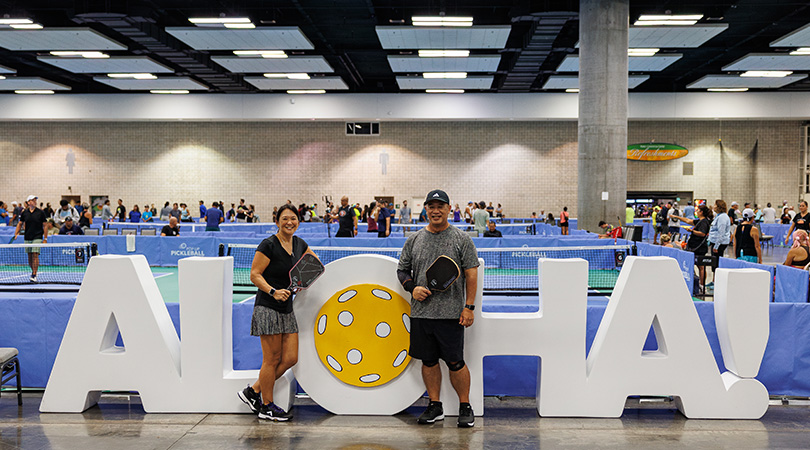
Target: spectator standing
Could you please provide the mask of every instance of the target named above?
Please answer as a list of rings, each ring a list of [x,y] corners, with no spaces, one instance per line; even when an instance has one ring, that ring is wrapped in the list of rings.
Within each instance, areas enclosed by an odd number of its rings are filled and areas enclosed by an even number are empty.
[[[482,201],[478,203],[478,208],[473,213],[473,226],[475,231],[477,231],[479,236],[483,234],[486,228],[490,217],[486,209],[486,203]]]
[[[168,221],[171,216],[172,207],[170,206],[170,202],[166,201],[163,208],[160,210],[160,214],[159,217],[160,221]]]
[[[391,212],[385,205],[383,202],[377,213],[377,221],[378,237],[386,237],[390,236],[391,230]]]
[[[691,201],[687,201],[687,205],[683,210],[683,217],[690,219],[694,219],[695,218],[696,210]]]
[[[800,212],[794,216],[786,237],[785,244],[787,244],[794,230],[803,230],[806,232],[810,233],[810,212],[808,212],[808,205],[806,201],[800,201],[799,206]]]
[[[274,224],[277,220],[278,208],[277,206],[274,206],[272,214],[272,220]],[[232,207],[232,209],[231,212],[233,209]]]
[[[403,200],[402,206],[400,209],[400,218],[399,223],[406,224],[411,223],[411,210],[408,204],[408,200]]]
[[[453,210],[453,221],[456,222],[460,222],[461,220],[461,214],[460,205],[456,204]]]
[[[347,196],[342,196],[340,202],[341,202],[341,206],[336,213],[331,216],[338,220],[339,227],[335,237],[353,237],[357,235],[358,227],[358,219],[354,212],[354,208],[349,204],[349,200]]]
[[[52,207],[50,202],[48,202],[47,201],[46,206],[43,210],[48,217],[52,217],[54,212],[55,212],[53,208]]]
[[[782,211],[782,215],[780,217],[780,223],[783,224],[790,224],[791,220],[791,216],[788,213],[788,207],[783,207]]]
[[[12,216],[10,220],[10,226],[16,226],[19,222],[23,211],[23,207],[19,205],[16,201],[12,201]]]
[[[466,223],[471,223],[472,221],[472,212],[474,208],[474,204],[471,200],[467,205],[464,212],[464,219]]]
[[[208,208],[203,218],[205,219],[206,223],[206,227],[205,231],[220,231],[219,224],[225,221],[221,210],[217,207],[219,203],[214,202],[211,208]]]
[[[142,214],[141,216],[140,210],[137,204],[136,203],[133,207],[132,211],[130,211],[129,218],[131,223],[140,223]]]
[[[113,219],[113,215],[111,210],[110,203],[109,199],[106,199],[103,204],[101,213],[100,218],[102,222],[106,222],[111,220]]]
[[[503,218],[504,216],[503,212],[503,208],[500,202],[495,210],[495,213],[497,218]]]
[[[19,221],[16,226],[12,241],[15,241],[23,224],[25,228],[24,235],[24,243],[29,244],[47,243],[47,238],[50,225],[47,218],[42,210],[36,207],[37,201],[37,196],[31,194],[27,199],[27,208],[20,213]],[[32,273],[29,279],[32,283],[36,283],[39,264],[39,259],[40,247],[28,247],[26,250],[29,265],[32,269]]]
[[[561,229],[561,235],[569,235],[569,216],[567,206],[564,207],[560,215],[559,221],[559,225]],[[542,216],[542,210],[541,213]]]
[[[123,204],[123,203],[122,199],[118,199],[118,205],[116,209],[116,214],[118,218],[119,222],[125,222],[126,220],[126,208]]]
[[[695,253],[695,257],[705,255],[708,251],[708,235],[713,217],[711,210],[706,205],[701,205],[695,211],[697,219],[689,217],[678,217],[678,219],[694,226],[689,237],[686,244],[685,250]],[[701,290],[702,290],[706,279],[705,266],[698,266],[699,277]]]
[[[491,219],[492,218],[494,217],[494,208],[492,202],[490,202],[488,206],[485,207],[486,211]]]
[[[626,209],[625,225],[632,225],[634,222],[635,215],[635,211],[633,207],[627,204]]]
[[[372,201],[368,206],[368,213],[366,219],[367,225],[367,232],[371,233],[372,232],[378,232],[378,230],[376,218],[378,213],[377,210],[377,205],[375,201]]]
[[[4,226],[8,226],[10,219],[10,215],[6,209],[6,205],[4,202],[0,201],[0,223]]]
[[[193,222],[193,220],[186,204],[184,203],[180,203],[180,221],[188,223]]]
[[[736,258],[749,262],[762,264],[762,256],[759,230],[753,225],[753,221],[755,214],[753,210],[749,208],[742,211],[742,221],[736,230],[733,241],[733,248]]]
[[[719,199],[715,201],[714,210],[716,214],[711,224],[708,238],[710,245],[711,255],[718,258],[723,256],[726,248],[730,242],[731,228],[731,221],[727,213],[727,206],[724,200]],[[706,285],[707,288],[713,288],[714,285],[713,281]],[[717,267],[715,263],[712,267],[713,276]]]
[[[142,221],[145,222],[153,222],[153,215],[151,210],[148,204],[145,204],[143,210],[142,217]]]
[[[175,217],[179,223],[182,215],[182,213],[178,206],[178,203],[173,203],[173,204],[169,214],[170,218]]]
[[[248,207],[245,205],[245,201],[244,199],[240,199],[240,203],[236,210],[236,222],[246,222],[247,216]]]
[[[776,223],[776,210],[772,207],[771,203],[767,203],[767,207],[762,210],[763,215],[762,219],[764,223]]]
[[[205,205],[203,200],[200,200],[199,203],[200,219],[204,219],[206,217],[206,213],[207,209]]]
[[[680,234],[680,228],[679,224],[680,222],[678,218],[676,218],[680,216],[680,212],[678,203],[674,203],[667,213],[668,221],[668,231],[671,239],[669,240],[674,241],[679,240]]]
[[[78,225],[82,230],[89,228],[93,222],[93,217],[92,212],[89,207],[83,211],[79,220]],[[61,235],[61,230],[60,233]]]
[[[248,223],[252,223],[257,222],[257,219],[255,215],[255,206],[252,204],[250,204],[245,214],[246,216],[246,222]]]

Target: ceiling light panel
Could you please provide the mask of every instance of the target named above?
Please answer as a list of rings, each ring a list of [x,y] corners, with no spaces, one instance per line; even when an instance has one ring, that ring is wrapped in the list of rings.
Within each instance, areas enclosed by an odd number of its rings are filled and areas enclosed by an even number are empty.
[[[78,51],[127,50],[127,47],[89,28],[49,28],[49,29],[25,31],[15,30],[0,30],[0,47],[15,51],[54,51],[63,50]]]
[[[51,56],[42,56],[37,58],[40,61],[74,73],[173,73],[172,69],[156,62],[148,57],[137,56],[133,57],[112,57],[104,59],[66,58]]]
[[[407,77],[399,76],[395,78],[400,89],[405,90],[447,89],[487,90],[491,88],[494,78],[493,76],[471,76],[461,79],[432,79],[420,77]]]
[[[64,85],[41,78],[37,77],[13,77],[0,80],[0,91],[27,90],[71,90],[69,86]]]
[[[12,74],[16,73],[16,70],[15,69],[0,65],[0,74]]]
[[[348,90],[346,83],[339,77],[315,77],[307,80],[301,79],[289,79],[269,78],[262,76],[260,77],[246,77],[243,79],[260,90],[309,90],[313,89],[338,90]]]
[[[657,26],[640,26],[642,27],[631,26],[628,31],[629,48],[696,48],[727,29],[728,24],[701,24],[687,27]]]
[[[416,56],[388,56],[388,61],[393,72],[399,73],[444,72],[496,72],[501,59],[501,55],[477,55],[465,58],[451,57],[435,57],[427,58]]]
[[[807,24],[792,32],[770,43],[770,47],[810,47],[810,23]]]
[[[93,80],[120,90],[208,90],[208,87],[188,77],[169,77],[147,80],[117,78],[101,77],[94,77]]]
[[[298,27],[264,27],[253,29],[216,29],[192,27],[167,27],[166,32],[192,48],[198,50],[313,50],[314,46]]]
[[[722,70],[727,71],[767,70],[792,70],[805,71],[810,70],[810,55],[767,54],[757,53],[751,53],[723,67]]]
[[[578,89],[579,85],[578,76],[551,76],[546,82],[543,87],[543,89],[557,89],[561,90],[568,89]],[[638,86],[642,83],[650,78],[648,75],[628,75],[628,88],[632,89]]]
[[[376,31],[379,39],[384,49],[503,49],[511,30],[511,26],[477,26],[462,28],[452,28],[438,27],[434,28],[399,26],[377,26]]]
[[[790,76],[776,78],[770,77],[742,77],[735,75],[708,75],[688,85],[686,89],[730,88],[739,88],[743,87],[752,88],[780,88],[803,79],[808,75],[799,74],[789,75]]]
[[[659,55],[644,57],[628,57],[628,70],[631,72],[655,72],[663,70],[681,58],[683,54],[661,54]],[[578,72],[579,68],[579,59],[578,55],[567,55],[563,61],[557,69],[558,72]]]
[[[307,56],[291,57],[282,59],[266,58],[220,57],[211,57],[211,60],[233,73],[331,73],[335,71],[322,56]]]

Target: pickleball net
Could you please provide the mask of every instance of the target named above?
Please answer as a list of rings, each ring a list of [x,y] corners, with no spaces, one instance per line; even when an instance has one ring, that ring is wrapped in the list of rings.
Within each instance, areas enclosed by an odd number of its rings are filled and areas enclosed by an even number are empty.
[[[613,289],[626,257],[635,253],[632,245],[606,245],[604,246],[547,247],[483,248],[477,248],[478,256],[484,260],[484,277],[483,286],[485,291],[536,291],[538,287],[537,261],[541,258],[563,259],[572,258],[582,258],[589,262],[589,286],[592,290],[609,291]],[[249,244],[220,244],[220,256],[232,256],[234,260],[234,286],[252,286],[250,279],[250,268],[257,246]],[[402,248],[332,247],[311,247],[325,265],[344,257],[365,254],[374,254],[388,256],[398,260]]]
[[[6,244],[0,245],[0,285],[10,285],[33,284],[29,279],[32,272],[29,262],[29,254],[38,253],[39,259],[39,264],[36,284],[81,284],[88,264],[91,257],[97,255],[97,247],[95,243],[59,243],[57,244]]]

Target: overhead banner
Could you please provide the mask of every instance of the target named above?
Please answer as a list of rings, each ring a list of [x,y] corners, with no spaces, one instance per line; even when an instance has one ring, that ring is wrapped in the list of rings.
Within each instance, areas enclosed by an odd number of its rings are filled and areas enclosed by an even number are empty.
[[[663,143],[641,143],[637,144],[628,145],[627,152],[627,159],[637,161],[664,161],[677,159],[688,155],[688,149],[679,145]]]

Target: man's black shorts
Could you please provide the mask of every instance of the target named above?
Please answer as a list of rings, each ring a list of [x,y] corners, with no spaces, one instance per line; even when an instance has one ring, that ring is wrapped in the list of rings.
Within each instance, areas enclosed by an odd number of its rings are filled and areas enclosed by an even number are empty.
[[[354,237],[353,231],[349,229],[345,229],[339,228],[339,229],[336,234],[335,237]]]
[[[456,362],[464,360],[464,327],[459,324],[459,319],[429,319],[411,318],[410,343],[409,353],[412,358],[425,361],[442,359],[446,362]]]

